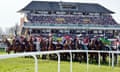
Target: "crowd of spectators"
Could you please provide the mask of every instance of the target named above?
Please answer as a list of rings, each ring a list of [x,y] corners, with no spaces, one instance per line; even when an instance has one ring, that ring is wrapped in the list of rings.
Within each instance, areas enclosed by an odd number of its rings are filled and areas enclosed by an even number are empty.
[[[31,16],[33,15],[28,15],[27,18],[30,22],[35,23],[37,22],[41,24],[93,24],[108,25],[113,25],[117,24],[115,20],[113,19],[111,15],[107,15],[95,16],[90,16],[76,15],[66,15],[68,16],[64,15],[55,15],[51,16],[53,15],[50,15],[46,16],[48,15],[44,16],[42,15],[36,16],[38,15],[34,16],[36,15]]]

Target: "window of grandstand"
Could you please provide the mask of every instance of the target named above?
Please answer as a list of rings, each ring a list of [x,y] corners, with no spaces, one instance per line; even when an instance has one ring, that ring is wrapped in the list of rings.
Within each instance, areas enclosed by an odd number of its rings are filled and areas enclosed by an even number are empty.
[[[65,31],[63,30],[59,30],[59,32],[63,33]]]
[[[52,31],[47,29],[46,32],[50,32]]]
[[[86,24],[90,23],[90,19],[89,18],[85,18],[84,20],[83,18],[83,23]]]
[[[80,33],[80,30],[76,30],[77,33]]]
[[[56,21],[59,23],[63,23],[65,21],[64,18],[56,18]]]
[[[99,30],[99,33],[103,33],[102,30]]]
[[[112,33],[114,31],[110,30],[106,30],[106,33]]]
[[[48,11],[37,11],[37,13],[42,14],[48,14]]]
[[[73,14],[78,15],[84,15],[80,12],[73,12]]]
[[[95,16],[99,16],[101,14],[99,13],[94,13]]]
[[[65,33],[69,33],[69,30],[64,30]]]
[[[67,10],[74,10],[78,9],[76,5],[74,4],[69,4],[65,3],[63,4],[62,5],[62,9]]]
[[[93,33],[98,33],[98,31],[96,30],[94,30]]]
[[[53,12],[51,11],[49,11],[48,14],[53,14]]]
[[[99,16],[101,14],[97,13],[89,13],[90,16]]]
[[[89,15],[89,13],[83,12],[83,15]]]
[[[56,14],[61,14],[62,15],[67,13],[65,12],[56,12]]]

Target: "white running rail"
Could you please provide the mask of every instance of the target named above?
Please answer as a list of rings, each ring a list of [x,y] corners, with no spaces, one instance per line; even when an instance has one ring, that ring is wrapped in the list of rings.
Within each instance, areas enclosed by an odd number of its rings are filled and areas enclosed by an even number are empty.
[[[110,54],[112,54],[112,67],[114,67],[114,54],[120,54],[120,51],[103,51],[89,50],[59,50],[55,51],[49,51],[35,52],[28,52],[22,53],[10,54],[0,55],[0,59],[14,58],[16,57],[27,56],[33,56],[33,57],[35,61],[35,72],[38,72],[38,60],[36,56],[36,55],[49,54],[57,54],[58,58],[58,72],[60,72],[60,53],[70,53],[70,72],[72,72],[72,53],[75,52],[73,53],[78,52],[85,52],[87,55],[87,71],[88,69],[88,64],[89,64],[88,60],[89,62],[88,57],[88,51],[90,53],[91,52],[98,53],[99,58],[98,56],[99,59],[98,66],[100,66],[100,53],[108,53],[109,55],[109,67],[110,65],[110,60],[111,62],[110,58]]]

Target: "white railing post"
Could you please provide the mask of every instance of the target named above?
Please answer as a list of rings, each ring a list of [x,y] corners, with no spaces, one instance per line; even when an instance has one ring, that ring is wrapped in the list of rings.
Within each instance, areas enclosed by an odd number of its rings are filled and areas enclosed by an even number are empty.
[[[110,50],[109,52],[109,67],[110,65],[111,60],[110,62],[111,59],[110,58],[111,58],[110,54]]]
[[[32,55],[35,61],[35,72],[38,72],[38,61],[36,55]]]
[[[58,59],[58,72],[60,72],[60,53],[57,53]]]
[[[112,69],[114,66],[114,53],[112,51]]]
[[[117,55],[117,64],[119,64],[119,53],[115,54]],[[118,53],[118,50],[117,51]]]
[[[98,52],[98,56],[99,60],[98,66],[100,67],[100,52]]]
[[[88,68],[89,60],[88,55],[88,51],[86,51],[87,55],[87,72],[88,72]]]
[[[70,52],[70,72],[72,72],[72,52]]]

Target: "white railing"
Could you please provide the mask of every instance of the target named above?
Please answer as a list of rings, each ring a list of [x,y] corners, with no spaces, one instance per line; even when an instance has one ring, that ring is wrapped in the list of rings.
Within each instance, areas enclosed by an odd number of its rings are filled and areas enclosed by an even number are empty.
[[[38,72],[38,60],[36,56],[36,55],[49,54],[57,54],[58,58],[58,72],[60,72],[60,53],[70,53],[70,72],[72,72],[72,53],[75,52],[73,53],[78,52],[85,52],[87,55],[87,71],[88,69],[89,60],[88,62],[89,59],[88,58],[88,53],[92,52],[97,53],[98,53],[98,59],[99,57],[98,61],[99,59],[98,64],[99,68],[100,66],[100,54],[103,53],[108,53],[109,55],[109,67],[110,65],[110,60],[111,62],[110,58],[110,54],[112,54],[112,67],[114,67],[114,54],[120,54],[120,51],[103,51],[89,50],[58,50],[56,51],[49,51],[35,52],[21,53],[12,54],[0,55],[0,59],[14,58],[16,57],[27,56],[33,56],[33,57],[35,61],[35,72]]]

